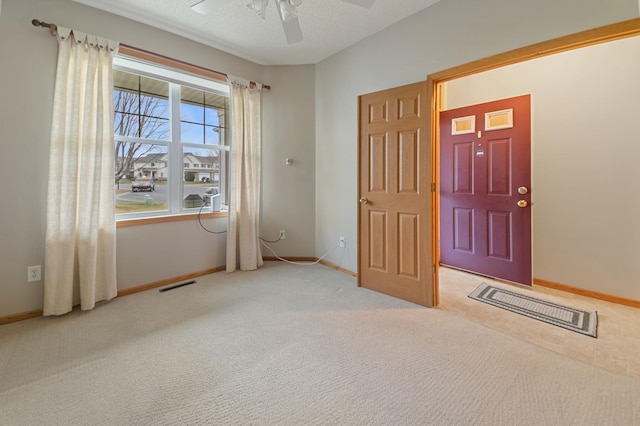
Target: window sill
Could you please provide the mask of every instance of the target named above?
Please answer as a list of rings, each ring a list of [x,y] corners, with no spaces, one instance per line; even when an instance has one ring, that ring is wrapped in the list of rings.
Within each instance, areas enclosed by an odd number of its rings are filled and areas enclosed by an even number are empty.
[[[162,223],[166,223],[183,221],[198,220],[198,214],[193,214],[173,215],[131,219],[121,219],[116,221],[116,228],[122,228],[136,226],[148,225]],[[206,219],[228,217],[228,211],[222,211],[220,212],[213,212],[200,214],[201,219]]]

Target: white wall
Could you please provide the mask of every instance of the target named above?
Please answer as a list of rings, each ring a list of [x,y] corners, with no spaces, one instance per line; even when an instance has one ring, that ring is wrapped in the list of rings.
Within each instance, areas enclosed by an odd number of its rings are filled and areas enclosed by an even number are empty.
[[[43,282],[26,283],[26,266],[44,264],[45,215],[50,125],[57,51],[57,41],[44,29],[33,27],[30,22],[34,18],[110,38],[129,45],[223,72],[272,84],[272,90],[263,95],[265,160],[263,164],[264,198],[262,234],[272,239],[282,227],[287,230],[287,242],[273,246],[283,255],[314,256],[314,108],[313,67],[264,67],[148,26],[67,0],[10,0],[3,2],[0,20],[0,81],[2,85],[0,100],[0,180],[2,199],[0,206],[0,317],[42,308]],[[124,289],[224,265],[225,236],[216,236],[202,231],[196,222],[178,222],[117,229],[118,288]],[[298,166],[285,169],[280,159],[284,154],[299,160]],[[209,228],[225,229],[226,219],[204,221]]]
[[[640,170],[637,166],[640,150],[635,125],[640,115],[640,81],[636,72],[640,67],[640,57],[633,53],[640,51],[640,36],[546,57],[464,78],[447,83],[445,91],[447,109],[528,93],[532,94],[532,123],[533,277],[599,292],[640,300],[640,287],[636,284],[640,271],[639,247],[640,243],[640,199],[634,191],[640,181]]]
[[[333,246],[338,235],[346,235],[348,248],[345,252],[335,252],[327,259],[351,271],[357,271],[357,97],[363,94],[423,80],[428,75],[451,67],[527,45],[588,29],[637,17],[638,7],[636,0],[539,0],[443,0],[431,7],[317,64],[316,75],[316,254],[321,254]]]

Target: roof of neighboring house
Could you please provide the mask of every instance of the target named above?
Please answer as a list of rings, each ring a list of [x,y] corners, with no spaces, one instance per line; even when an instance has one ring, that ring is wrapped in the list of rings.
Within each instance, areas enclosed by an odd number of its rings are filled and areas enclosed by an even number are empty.
[[[139,158],[135,160],[135,163],[150,163],[155,162],[166,161],[167,153],[154,153],[152,154],[148,154]],[[182,157],[189,157],[194,160],[200,163],[213,163],[214,156],[199,156],[188,152]],[[118,157],[118,161],[122,161],[122,157]]]
[[[167,155],[167,153],[154,153],[152,154],[148,154],[144,156],[138,158],[135,162],[142,162],[149,163],[153,162],[164,161]]]
[[[190,157],[196,160],[200,163],[212,163],[213,161],[212,159],[217,157],[211,156],[199,156],[188,152],[184,154],[184,157]]]

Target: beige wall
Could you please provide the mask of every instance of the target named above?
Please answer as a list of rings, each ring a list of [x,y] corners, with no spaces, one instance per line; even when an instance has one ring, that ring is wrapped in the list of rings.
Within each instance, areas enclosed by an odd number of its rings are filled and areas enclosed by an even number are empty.
[[[640,81],[636,72],[640,67],[640,36],[546,57],[453,81],[447,84],[445,90],[447,109],[530,93],[532,97],[532,124],[533,275],[537,278],[613,295],[640,300],[638,248],[640,244],[640,198],[633,191],[640,181],[640,169],[636,166],[640,153],[635,124],[640,116]]]
[[[2,85],[0,100],[0,178],[3,200],[0,206],[0,317],[42,308],[43,282],[26,283],[26,266],[44,264],[45,215],[50,124],[57,50],[56,41],[46,30],[34,27],[29,23],[35,18],[110,38],[126,44],[227,73],[272,84],[272,90],[263,95],[263,145],[265,150],[262,221],[262,232],[267,239],[277,237],[279,228],[287,229],[287,241],[274,246],[279,254],[312,256],[314,248],[314,108],[313,67],[264,67],[151,27],[67,0],[11,0],[3,2],[0,18],[0,81]],[[224,265],[225,237],[205,233],[195,221],[117,229],[118,288],[123,289]],[[209,228],[225,229],[226,219],[204,221]],[[284,154],[298,160],[293,167],[284,167]]]
[[[263,79],[278,88],[265,94],[272,108],[263,108],[263,129],[265,142],[263,148],[263,168],[271,172],[263,174],[262,191],[262,227],[265,231],[263,237],[269,240],[275,240],[278,236],[278,230],[282,229],[286,230],[286,239],[276,244],[269,244],[279,255],[298,256],[314,256],[315,192],[315,163],[314,66],[280,66],[266,67]],[[263,247],[263,256],[274,256],[271,252]],[[293,161],[291,165],[284,164],[287,157]]]
[[[427,75],[433,73],[495,54],[580,31],[638,17],[638,3],[634,0],[539,0],[443,0],[429,8],[406,19],[317,64],[316,71],[316,253],[320,254],[332,247],[338,235],[347,236],[347,251],[331,253],[328,260],[352,271],[357,271],[357,99],[359,95],[424,80]]]

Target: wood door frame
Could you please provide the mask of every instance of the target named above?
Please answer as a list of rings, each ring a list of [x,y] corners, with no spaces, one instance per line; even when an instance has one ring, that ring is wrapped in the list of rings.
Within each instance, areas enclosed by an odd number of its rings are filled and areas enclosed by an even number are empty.
[[[433,301],[435,307],[439,305],[439,269],[440,253],[439,249],[440,231],[439,203],[440,171],[439,157],[440,153],[439,126],[439,113],[443,110],[444,100],[444,83],[459,78],[526,61],[567,51],[640,35],[640,18],[633,19],[565,36],[495,55],[441,71],[427,76],[427,97],[430,101],[431,111],[427,125],[426,130],[431,136],[431,166],[433,187],[431,192],[432,210],[432,260],[435,267],[433,286]]]

